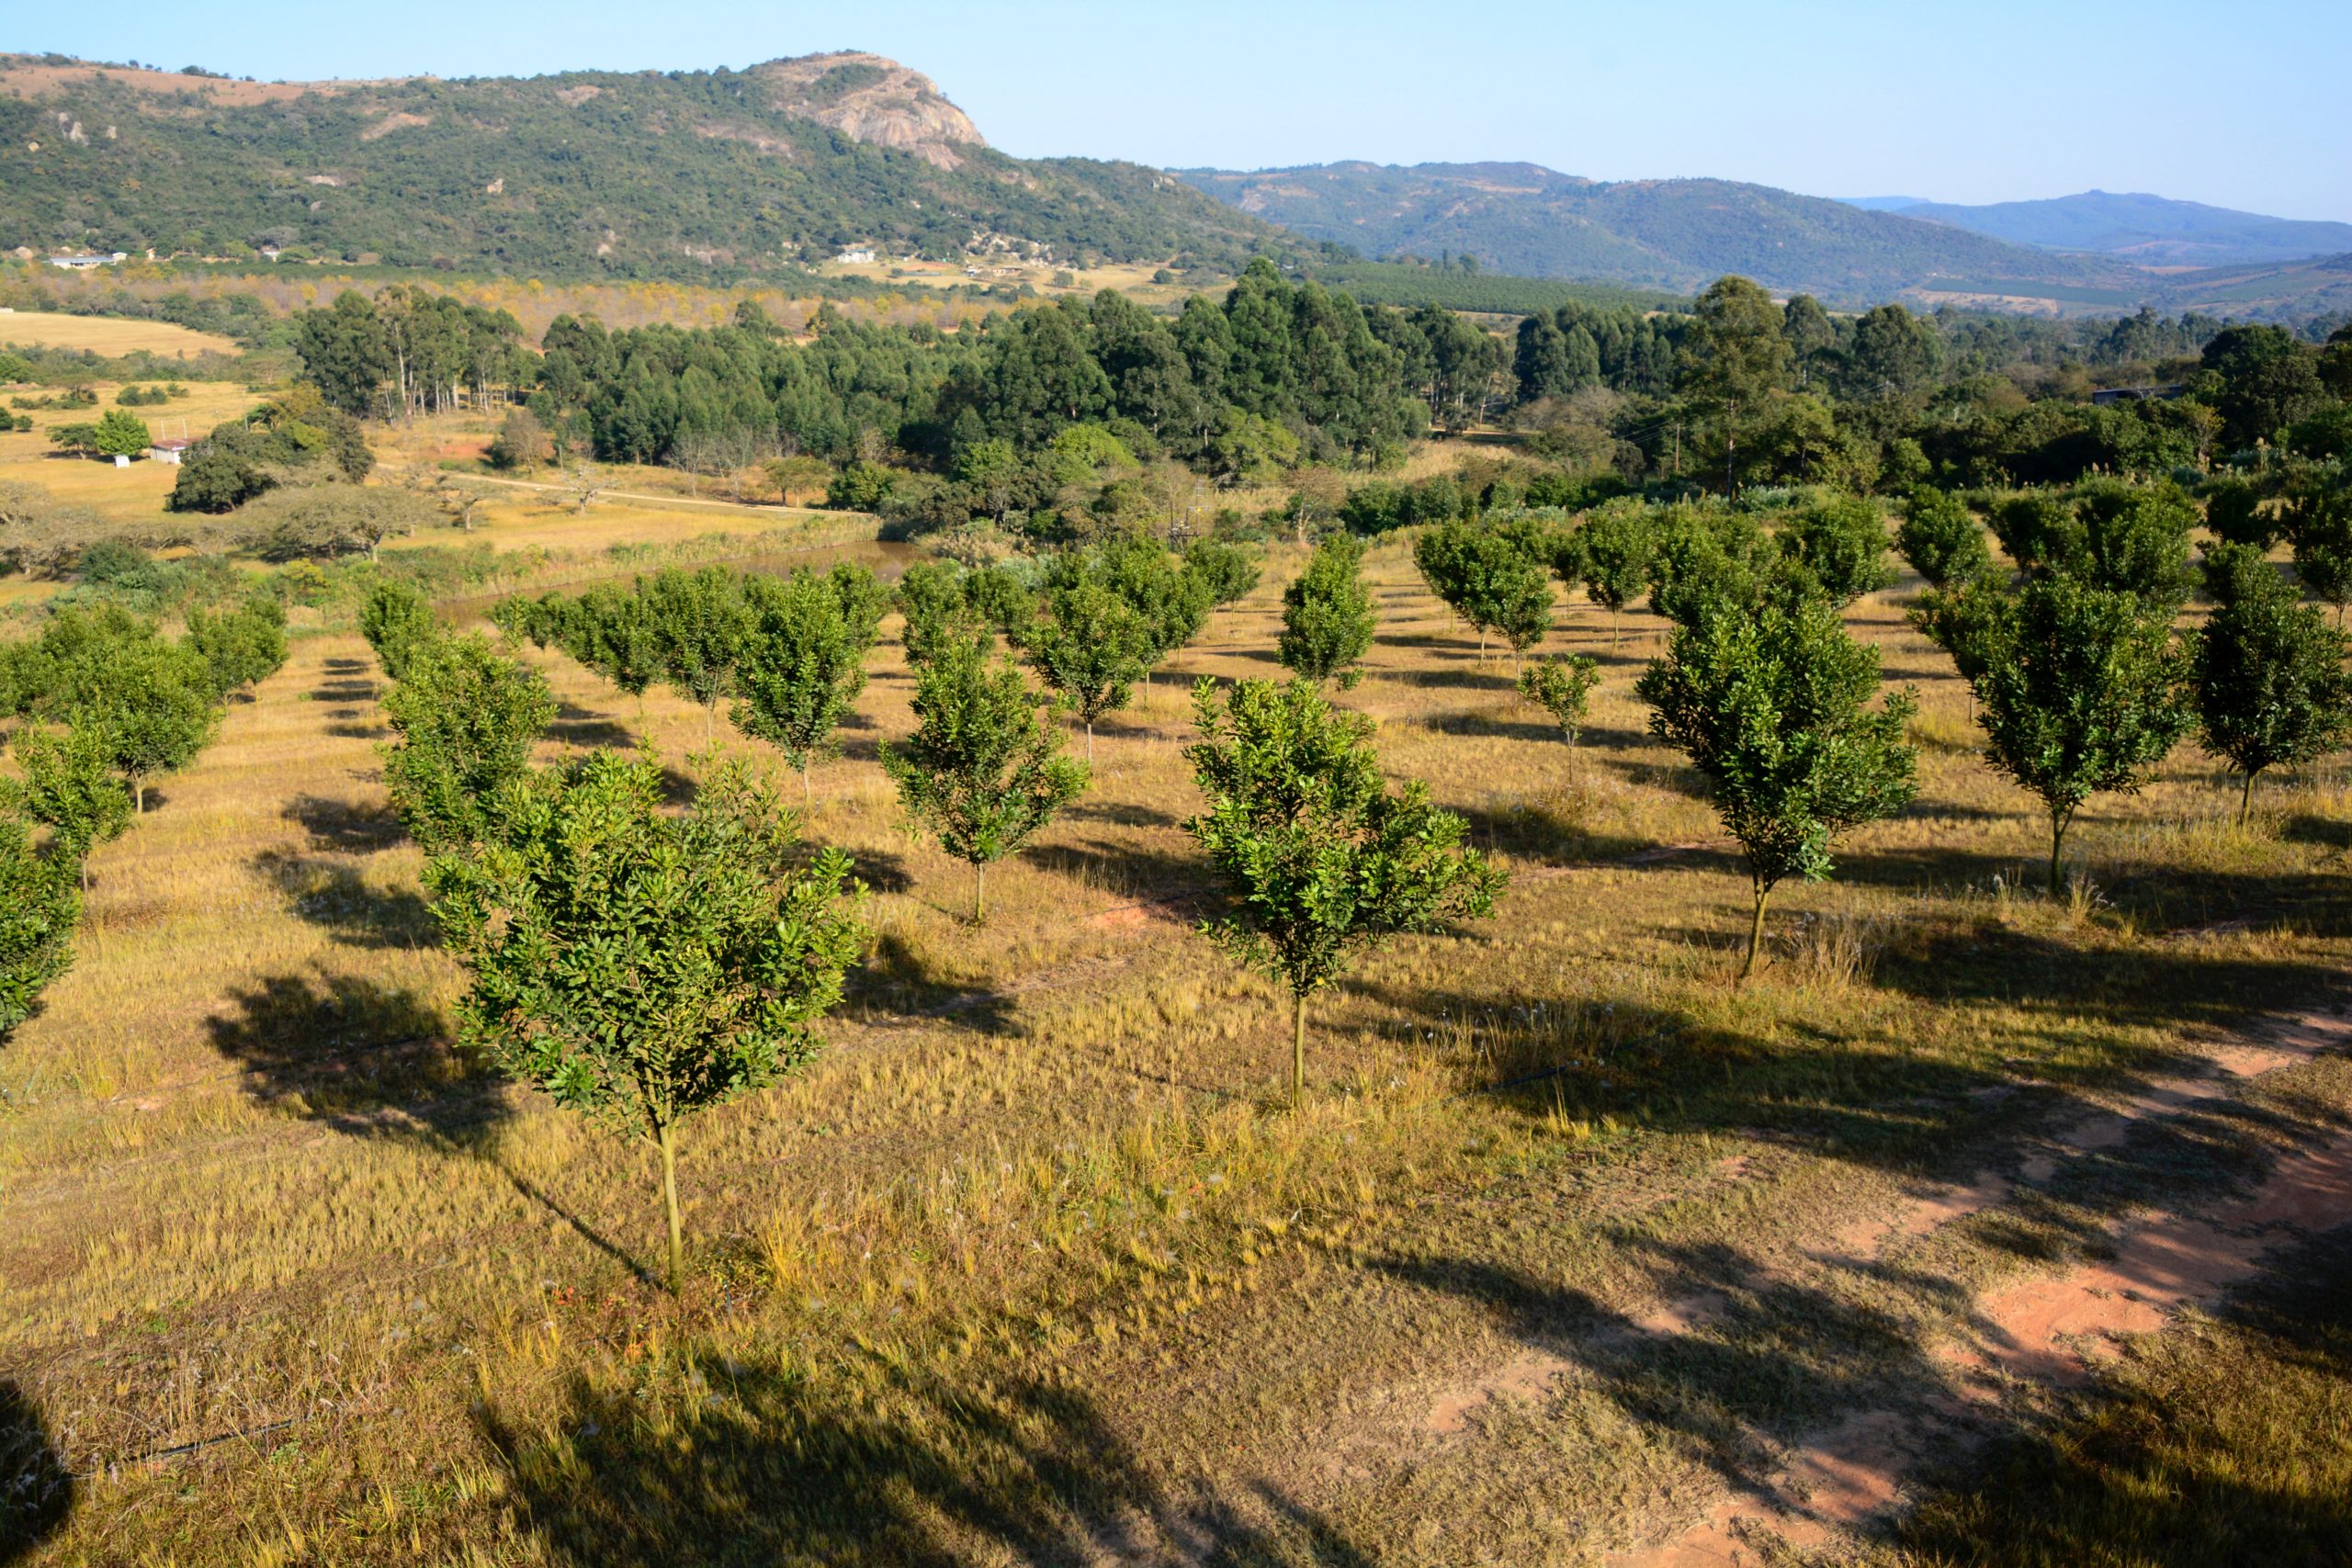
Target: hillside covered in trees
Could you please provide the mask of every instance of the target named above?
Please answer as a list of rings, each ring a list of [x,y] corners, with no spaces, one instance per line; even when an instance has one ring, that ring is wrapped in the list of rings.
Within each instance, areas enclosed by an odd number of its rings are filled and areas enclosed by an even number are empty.
[[[837,54],[772,62],[740,72],[573,73],[540,77],[305,84],[253,82],[22,56],[0,57],[0,245],[240,256],[268,249],[332,259],[469,268],[547,277],[729,278],[776,273],[855,245],[943,257],[1005,252],[1064,263],[1195,260],[1229,271],[1287,238],[1155,171],[1085,158],[1021,161],[997,152],[927,78],[876,55]]]

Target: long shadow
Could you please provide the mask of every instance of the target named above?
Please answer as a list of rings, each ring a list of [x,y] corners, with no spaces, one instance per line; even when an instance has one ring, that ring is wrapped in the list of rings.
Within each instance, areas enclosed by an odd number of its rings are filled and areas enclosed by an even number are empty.
[[[1025,858],[1042,869],[1070,877],[1096,887],[1136,897],[1181,897],[1204,899],[1214,898],[1213,890],[1202,881],[1203,866],[1197,859],[1162,850],[1100,840],[1048,845],[1031,850]]]
[[[2212,1352],[2185,1346],[2176,1382],[2154,1381],[2131,1370],[2109,1377],[2079,1412],[2055,1424],[2011,1435],[1965,1466],[1951,1493],[1931,1497],[1898,1529],[1897,1540],[1913,1561],[2003,1565],[2130,1561],[2154,1568],[2201,1568],[2217,1563],[2263,1563],[2267,1568],[2335,1568],[2352,1559],[2352,1494],[2303,1468],[2294,1449],[2328,1446],[2324,1431],[2251,1430],[2243,1412],[2278,1386],[2272,1367],[2326,1384],[2352,1381],[2352,1231],[2303,1245],[2224,1306],[2200,1339],[2222,1341]]]
[[[260,1105],[301,1115],[351,1136],[409,1139],[458,1156],[479,1158],[492,1165],[516,1191],[635,1273],[645,1271],[639,1259],[495,1158],[497,1131],[514,1115],[509,1100],[466,1069],[470,1066],[447,1049],[447,1021],[414,992],[345,976],[276,976],[232,997],[236,1011],[207,1021],[213,1046],[243,1071],[245,1091]]]
[[[428,902],[413,888],[387,889],[374,886],[358,869],[335,860],[271,849],[256,856],[254,865],[276,883],[300,919],[327,930],[340,945],[373,949],[411,949],[431,946],[437,935]]]
[[[988,1036],[1018,1033],[1014,1000],[990,988],[976,988],[952,981],[928,966],[898,932],[886,931],[878,938],[874,954],[846,976],[844,1000],[850,1007],[881,1014],[948,1019]]]
[[[0,1378],[0,1564],[12,1563],[26,1556],[61,1529],[76,1505],[76,1484],[51,1437],[40,1409],[15,1382]]]
[[[1140,804],[1085,799],[1066,808],[1063,815],[1066,819],[1104,822],[1120,826],[1140,828],[1171,828],[1178,825],[1178,818],[1168,813]]]
[[[559,704],[557,716],[547,728],[548,737],[562,743],[587,749],[619,749],[633,746],[636,739],[634,731],[618,721],[570,702]]]
[[[712,1359],[702,1395],[685,1402],[679,1430],[656,1438],[635,1391],[574,1382],[553,1439],[533,1436],[492,1410],[480,1416],[486,1438],[509,1459],[523,1525],[554,1562],[609,1568],[668,1568],[680,1562],[957,1565],[982,1562],[1046,1565],[1179,1562],[1227,1568],[1281,1563],[1369,1568],[1373,1559],[1306,1508],[1261,1486],[1222,1495],[1198,1483],[1180,1493],[1150,1475],[1117,1430],[1081,1393],[1036,1382],[952,1384],[921,1371],[870,1370],[877,1389],[841,1387],[839,1377],[737,1367]]]
[[[364,805],[306,794],[296,796],[283,810],[282,817],[301,826],[311,836],[312,847],[320,852],[350,854],[371,854],[392,847],[401,840],[404,831],[387,805]]]
[[[1488,853],[1505,853],[1555,864],[1596,864],[1626,860],[1651,847],[1650,841],[1619,834],[1598,832],[1565,818],[1537,798],[1513,802],[1472,804],[1448,802],[1445,808],[1466,822],[1465,842]]]

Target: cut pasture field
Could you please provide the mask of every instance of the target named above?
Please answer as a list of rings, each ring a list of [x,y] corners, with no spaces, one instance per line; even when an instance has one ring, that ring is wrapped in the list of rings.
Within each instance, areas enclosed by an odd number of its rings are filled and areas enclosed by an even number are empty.
[[[313,634],[129,836],[101,850],[80,963],[0,1059],[1,1362],[74,1496],[29,1562],[1589,1562],[1671,1541],[1854,1413],[1931,1411],[1966,1393],[1948,1349],[1982,1343],[1984,1299],[2096,1258],[2141,1209],[2222,1203],[2352,1112],[2352,1064],[2288,1061],[2080,1148],[2053,1136],[2183,1077],[2284,1008],[2330,1008],[2352,949],[2341,773],[2314,770],[2237,831],[2214,765],[2184,750],[2143,795],[2097,800],[2076,832],[2092,887],[2070,907],[2028,895],[2041,829],[2027,800],[1984,770],[1950,666],[1902,623],[1901,589],[1858,604],[1850,621],[1922,694],[1920,802],[1839,847],[1838,880],[1781,899],[1771,970],[1733,993],[1747,882],[1680,760],[1649,738],[1629,686],[1654,634],[1639,617],[1612,653],[1605,615],[1578,602],[1548,646],[1599,657],[1605,678],[1574,750],[1416,581],[1406,545],[1370,554],[1382,631],[1356,691],[1393,776],[1425,779],[1515,877],[1494,920],[1377,953],[1322,1009],[1304,1113],[1281,1108],[1288,1042],[1280,998],[1216,957],[1190,927],[1216,903],[1181,821],[1198,803],[1184,760],[1190,678],[1266,676],[1293,548],[1099,734],[1096,787],[1030,852],[991,873],[992,923],[965,923],[969,871],[904,829],[873,748],[909,728],[909,679],[887,634],[840,758],[818,766],[808,836],[849,849],[873,889],[874,950],[809,1073],[688,1125],[680,1172],[697,1250],[681,1299],[658,1291],[651,1161],[447,1049],[454,990],[377,775],[379,675],[356,637]],[[535,654],[564,705],[548,749],[648,742],[674,768],[702,741],[701,714],[659,690],[636,702],[560,656]],[[2027,1386],[1963,1408],[1994,1434],[2041,1417],[2052,1396]]]
[[[237,344],[225,337],[163,321],[40,311],[13,310],[0,314],[0,344],[91,351],[109,357],[144,352],[167,358],[190,356],[209,352],[232,355],[240,352]]]

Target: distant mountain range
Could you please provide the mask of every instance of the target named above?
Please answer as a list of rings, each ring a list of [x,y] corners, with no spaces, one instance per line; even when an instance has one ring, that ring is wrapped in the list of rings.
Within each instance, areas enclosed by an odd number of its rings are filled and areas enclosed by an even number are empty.
[[[2213,309],[2243,314],[2310,314],[2352,308],[2352,254],[2340,263],[2312,258],[2352,251],[2352,227],[2263,219],[2156,198],[2109,197],[1952,209],[1900,197],[1841,201],[1713,178],[1597,182],[1517,162],[1397,166],[1355,162],[1250,172],[1187,170],[1181,176],[1237,209],[1322,242],[1350,245],[1368,256],[1474,257],[1484,266],[1514,273],[1688,289],[1734,271],[1785,292],[1806,291],[1844,305],[1894,298],[2034,310]],[[1951,218],[2050,207],[2068,209],[2040,220]],[[2132,252],[2167,239],[2215,247],[2209,254]],[[2156,273],[2159,259],[2195,270]],[[2117,203],[2138,215],[2136,227],[2126,225]],[[2165,209],[2177,220],[2170,230],[2156,227]],[[2045,243],[2062,233],[2079,243]]]
[[[1951,225],[2016,244],[2051,251],[2113,257],[2143,266],[2221,266],[2302,261],[2352,252],[2352,223],[2287,220],[2144,194],[2117,194],[2093,190],[2068,197],[1970,206],[1935,202],[1918,197],[1883,197],[1849,199],[1848,206]]]
[[[720,278],[748,276],[868,245],[894,254],[1050,251],[1053,261],[1165,262],[1181,254],[1237,269],[1250,255],[1295,243],[1268,224],[1222,207],[1160,172],[1130,164],[1072,158],[1021,161],[998,152],[928,78],[880,55],[840,52],[707,73],[574,73],[531,78],[277,83],[95,64],[54,56],[0,55],[0,247],[231,254],[239,247],[550,277]]]

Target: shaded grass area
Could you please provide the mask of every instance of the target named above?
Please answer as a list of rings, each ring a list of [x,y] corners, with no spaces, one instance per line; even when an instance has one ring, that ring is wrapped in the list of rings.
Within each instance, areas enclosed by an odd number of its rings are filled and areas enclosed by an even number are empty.
[[[2134,1342],[2069,1417],[2001,1443],[1963,1485],[1926,1501],[1876,1561],[1901,1564],[2032,1568],[2098,1564],[2124,1568],[2201,1568],[2224,1563],[2324,1568],[2352,1561],[2352,1232],[2340,1230],[2281,1257],[2268,1279],[2245,1292],[2218,1314]]]

